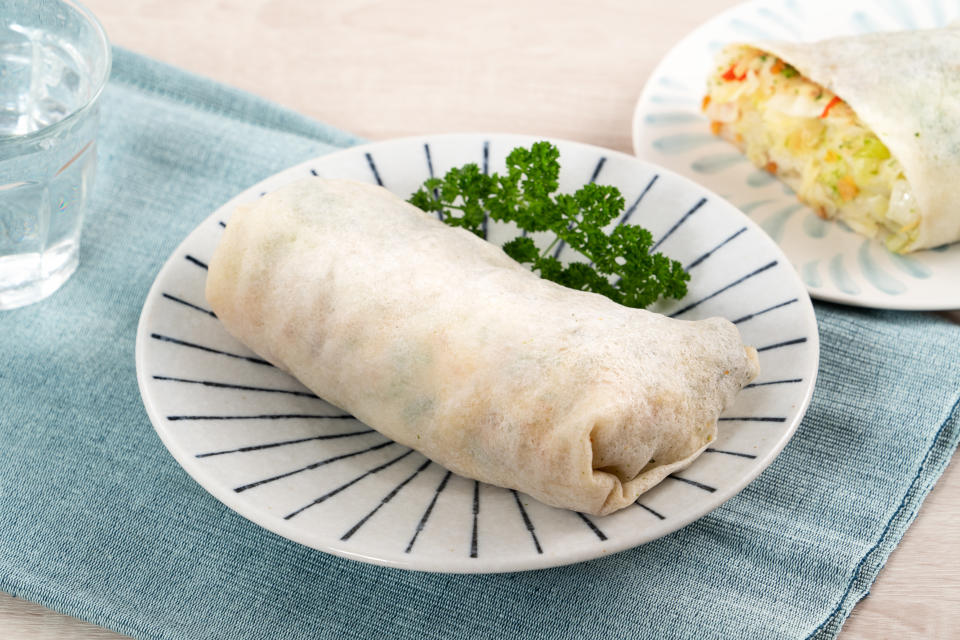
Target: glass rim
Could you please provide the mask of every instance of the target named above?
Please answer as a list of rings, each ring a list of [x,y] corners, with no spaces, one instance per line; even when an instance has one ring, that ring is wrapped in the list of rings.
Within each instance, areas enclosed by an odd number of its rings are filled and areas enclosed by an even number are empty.
[[[104,55],[104,63],[102,72],[99,77],[93,78],[94,89],[87,100],[63,118],[51,124],[26,134],[0,135],[0,142],[27,141],[47,136],[63,128],[89,110],[100,98],[111,74],[113,61],[111,45],[104,27],[97,17],[86,6],[75,0],[55,0],[61,4],[73,10],[92,26]]]

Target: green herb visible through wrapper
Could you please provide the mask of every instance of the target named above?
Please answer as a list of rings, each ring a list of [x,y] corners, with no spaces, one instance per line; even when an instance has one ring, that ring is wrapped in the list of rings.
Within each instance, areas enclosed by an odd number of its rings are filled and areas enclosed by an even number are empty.
[[[598,293],[628,307],[644,308],[661,297],[679,299],[686,295],[689,276],[680,263],[659,253],[650,253],[654,241],[649,231],[636,225],[617,225],[608,233],[603,229],[622,215],[625,201],[617,187],[588,183],[572,194],[555,193],[559,185],[559,151],[551,143],[540,141],[529,148],[517,147],[506,157],[506,175],[485,174],[473,163],[449,170],[444,178],[429,178],[408,202],[425,211],[441,213],[445,224],[464,228],[483,238],[485,215],[498,222],[513,222],[521,230],[529,233],[549,231],[555,234],[553,242],[543,250],[538,249],[531,238],[524,235],[507,242],[502,249],[516,261],[528,265],[543,278],[574,289]],[[560,241],[589,259],[590,263],[576,262],[564,265],[551,254]]]

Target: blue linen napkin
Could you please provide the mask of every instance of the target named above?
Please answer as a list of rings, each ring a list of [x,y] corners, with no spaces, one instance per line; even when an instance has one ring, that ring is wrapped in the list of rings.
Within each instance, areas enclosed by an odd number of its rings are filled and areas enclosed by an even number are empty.
[[[380,568],[336,558],[285,540],[232,513],[189,478],[163,447],[142,408],[135,377],[134,338],[141,305],[158,270],[177,244],[212,211],[241,189],[292,164],[359,141],[351,136],[242,93],[116,48],[114,74],[104,97],[99,173],[84,233],[80,269],[60,292],[38,304],[0,315],[0,589],[139,638],[569,638],[831,638],[865,593],[943,469],[960,439],[960,327],[926,314],[873,311],[817,304],[822,346],[821,371],[810,410],[792,441],[768,470],[736,497],[696,523],[653,543],[603,559],[551,570],[499,575],[439,575]]]

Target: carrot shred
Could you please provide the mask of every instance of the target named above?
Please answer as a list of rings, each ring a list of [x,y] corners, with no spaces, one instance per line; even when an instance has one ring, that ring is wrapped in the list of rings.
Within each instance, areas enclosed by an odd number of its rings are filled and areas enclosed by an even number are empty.
[[[839,194],[843,201],[848,201],[854,198],[860,190],[853,179],[850,175],[846,175],[837,182],[837,189]]]
[[[711,132],[715,135],[719,135],[722,125],[722,123],[718,121],[711,121],[710,128]]]
[[[764,169],[770,173],[776,175],[778,168],[777,162],[770,161],[765,164]]]
[[[705,95],[702,100],[701,109],[703,111],[705,111],[710,103],[711,99],[710,95]]]
[[[820,118],[826,118],[828,114],[832,107],[843,101],[839,97],[835,95],[828,103],[823,110],[819,117]]]
[[[785,68],[785,63],[778,58],[771,68],[771,73],[774,74],[778,73]]]

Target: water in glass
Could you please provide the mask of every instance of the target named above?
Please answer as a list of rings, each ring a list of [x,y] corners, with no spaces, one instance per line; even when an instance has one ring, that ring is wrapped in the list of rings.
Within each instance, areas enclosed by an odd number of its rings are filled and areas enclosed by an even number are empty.
[[[87,193],[91,186],[96,164],[96,135],[99,107],[97,101],[89,102],[100,88],[91,85],[100,81],[72,31],[29,26],[10,18],[0,26],[0,309],[19,306],[41,299],[56,290],[77,268],[79,241]],[[64,24],[72,17],[64,12],[54,24]]]

